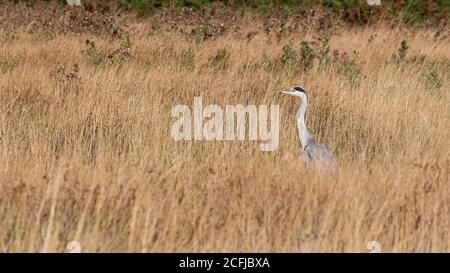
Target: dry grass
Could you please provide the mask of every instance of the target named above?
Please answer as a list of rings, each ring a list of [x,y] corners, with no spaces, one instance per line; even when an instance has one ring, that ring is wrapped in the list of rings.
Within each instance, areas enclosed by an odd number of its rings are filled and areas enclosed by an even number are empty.
[[[365,252],[367,241],[379,240],[383,251],[450,251],[450,114],[449,39],[434,41],[432,31],[417,31],[414,36],[404,37],[401,31],[381,27],[343,31],[331,37],[331,49],[350,53],[357,49],[361,80],[359,85],[350,85],[349,78],[332,59],[327,71],[317,71],[317,62],[309,73],[294,73],[295,67],[285,66],[276,71],[268,67],[269,61],[279,59],[282,47],[288,40],[278,41],[258,34],[249,42],[245,36],[233,35],[199,43],[173,33],[146,36],[142,27],[135,32],[130,54],[123,50],[110,60],[102,60],[100,54],[120,48],[119,42],[95,38],[95,49],[89,51],[81,38],[67,35],[41,41],[31,34],[23,34],[0,45],[0,91],[0,252],[65,251],[68,241],[79,240],[83,252],[128,251],[132,252],[189,251]],[[256,141],[175,142],[170,136],[171,119],[170,110],[176,104],[192,105],[194,96],[203,96],[203,104],[279,104],[281,109],[280,146],[275,152],[260,152]],[[273,87],[302,84],[311,94],[308,124],[315,135],[335,152],[342,169],[341,175],[336,179],[309,172],[303,166],[294,125],[295,99],[270,92]],[[407,57],[426,54],[426,63],[396,62],[391,58],[404,38],[410,46]],[[436,63],[441,86],[434,88],[429,83],[430,62]],[[301,32],[289,38],[297,52],[301,40],[315,40],[311,34]],[[226,49],[229,55],[228,63],[212,64],[211,59],[219,49]],[[78,72],[71,66],[76,63],[80,66]]]

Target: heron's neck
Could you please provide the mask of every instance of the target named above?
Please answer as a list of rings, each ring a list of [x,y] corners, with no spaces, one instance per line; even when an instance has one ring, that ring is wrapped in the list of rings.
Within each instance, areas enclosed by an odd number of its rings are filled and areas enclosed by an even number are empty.
[[[306,127],[305,120],[306,113],[307,107],[307,101],[307,99],[300,100],[300,106],[298,110],[296,115],[297,123],[297,128],[301,146],[304,149],[306,145],[308,140],[311,136],[309,132]]]

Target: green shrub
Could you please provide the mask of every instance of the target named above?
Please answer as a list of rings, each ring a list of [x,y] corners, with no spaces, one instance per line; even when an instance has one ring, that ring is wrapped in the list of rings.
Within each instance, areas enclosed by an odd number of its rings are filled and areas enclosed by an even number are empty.
[[[116,0],[119,6],[127,9],[131,9],[136,10],[142,15],[148,14],[152,9],[153,8],[149,0]]]
[[[0,73],[6,73],[11,71],[19,65],[19,64],[18,60],[12,58],[12,57],[5,55],[6,56],[0,55]]]
[[[280,60],[283,65],[295,65],[297,62],[297,56],[291,44],[291,43],[288,44],[283,46],[282,49],[282,55]]]
[[[438,70],[436,67],[433,67],[425,73],[425,86],[429,89],[439,89],[441,88],[443,83]]]
[[[308,71],[312,68],[314,60],[316,56],[316,54],[314,51],[314,49],[310,47],[309,43],[305,41],[302,41],[301,44],[300,51],[301,61],[300,59],[301,65],[301,66],[304,72]]]
[[[211,61],[214,66],[218,66],[216,67],[223,69],[224,67],[225,69],[228,64],[229,57],[229,53],[224,49],[221,49],[216,52],[216,54],[212,57]]]
[[[398,49],[397,54],[393,54],[392,56],[394,60],[398,63],[402,62],[405,58],[407,54],[409,47],[406,40],[402,40]]]
[[[351,58],[346,56],[343,60],[342,67],[342,71],[345,76],[346,77],[351,88],[354,88],[360,85],[361,79],[361,69],[355,57]]]
[[[320,37],[321,43],[321,47],[319,51],[318,57],[319,61],[319,69],[320,71],[325,69],[328,67],[330,59],[329,54],[330,49],[329,42],[330,37],[328,32],[325,32],[321,38]]]

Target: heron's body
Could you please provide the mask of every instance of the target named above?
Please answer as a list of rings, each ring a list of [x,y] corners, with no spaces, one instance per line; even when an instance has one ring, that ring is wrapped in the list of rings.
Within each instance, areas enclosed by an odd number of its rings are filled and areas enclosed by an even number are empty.
[[[301,87],[293,87],[283,91],[286,93],[296,96],[300,98],[300,106],[297,112],[296,116],[297,130],[299,138],[300,144],[302,148],[304,155],[305,166],[311,168],[323,168],[328,170],[336,171],[338,164],[331,151],[324,145],[318,142],[309,132],[307,128],[305,123],[305,119],[307,108],[307,96],[305,90]]]

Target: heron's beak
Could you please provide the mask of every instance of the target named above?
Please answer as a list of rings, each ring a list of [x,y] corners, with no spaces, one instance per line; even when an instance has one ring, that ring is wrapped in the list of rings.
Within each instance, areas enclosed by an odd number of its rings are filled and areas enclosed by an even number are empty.
[[[278,89],[274,89],[274,91],[277,91],[283,93],[292,95],[292,91],[291,93],[290,89],[286,88],[282,88]]]

